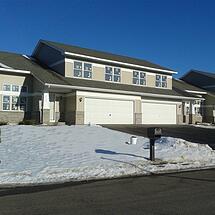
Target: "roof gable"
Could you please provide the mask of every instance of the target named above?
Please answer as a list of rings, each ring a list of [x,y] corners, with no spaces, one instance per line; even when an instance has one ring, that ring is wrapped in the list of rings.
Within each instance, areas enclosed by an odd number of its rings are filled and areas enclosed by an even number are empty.
[[[79,55],[94,57],[94,58],[112,61],[120,63],[124,63],[134,65],[151,68],[152,69],[163,70],[167,72],[173,73],[177,73],[172,70],[154,63],[145,60],[119,55],[114,54],[101,51],[94,50],[92,49],[84,48],[76,46],[68,45],[60,43],[44,40],[40,40],[38,44],[39,44],[41,43],[54,48],[60,51],[65,55],[67,54],[65,53],[73,53]],[[37,45],[33,54],[33,56],[39,46],[40,45]]]

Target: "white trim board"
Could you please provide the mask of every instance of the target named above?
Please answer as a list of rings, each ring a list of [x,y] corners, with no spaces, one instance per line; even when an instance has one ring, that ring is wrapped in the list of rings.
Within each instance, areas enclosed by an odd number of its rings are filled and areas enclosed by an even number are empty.
[[[164,72],[172,74],[177,74],[177,72],[171,70],[159,69],[151,67],[136,65],[137,64],[126,63],[118,61],[110,60],[101,58],[93,57],[85,55],[68,52],[65,52],[65,55],[73,56],[77,57],[81,57],[95,60],[105,62],[114,63],[122,65],[135,67],[139,68],[152,70],[155,71]]]
[[[76,86],[66,85],[53,84],[45,83],[45,87],[46,86],[49,88],[53,87],[54,88],[62,88],[74,90],[81,90],[86,91],[101,92],[114,93],[119,94],[134,95],[139,96],[137,95],[144,96],[152,97],[163,98],[182,99],[187,100],[206,100],[202,98],[193,97],[189,97],[179,96],[160,94],[146,93],[134,92],[119,90],[102,89],[97,88],[85,87]]]
[[[0,67],[1,65],[0,69],[2,67],[8,69],[12,69],[12,67],[10,67],[2,63],[0,63]]]
[[[31,74],[31,72],[27,70],[12,69],[4,68],[0,68],[0,71],[7,72],[17,73],[24,74]]]
[[[186,90],[185,91],[189,93],[200,94],[207,94],[207,92],[200,91]]]
[[[132,100],[141,100],[141,96],[134,96],[115,94],[98,93],[97,92],[81,91],[77,91],[76,94],[78,96],[84,96],[90,98],[99,98],[114,99]]]

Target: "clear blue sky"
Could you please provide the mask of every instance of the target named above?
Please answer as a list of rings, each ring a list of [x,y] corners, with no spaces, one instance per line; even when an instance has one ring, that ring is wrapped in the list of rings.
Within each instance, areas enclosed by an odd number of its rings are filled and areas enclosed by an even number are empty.
[[[187,71],[192,68],[211,72],[215,72],[215,0],[201,0],[95,0],[73,0],[69,1],[59,0],[0,0],[0,50],[29,54],[31,54],[34,47],[39,39],[44,39],[101,50],[123,55],[145,59],[161,65],[178,71],[177,78]]]

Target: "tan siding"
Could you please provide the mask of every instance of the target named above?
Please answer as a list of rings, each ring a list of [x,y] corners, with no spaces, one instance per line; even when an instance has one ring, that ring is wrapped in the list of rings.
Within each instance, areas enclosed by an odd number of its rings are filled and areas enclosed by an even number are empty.
[[[172,89],[172,78],[169,78],[168,76],[167,81],[167,87],[168,89]]]
[[[76,111],[84,111],[84,106],[85,100],[84,102],[85,98],[84,96],[77,96],[76,99],[77,99],[76,102]]]
[[[151,87],[155,87],[155,75],[152,75],[146,74],[146,86]]]
[[[131,85],[133,81],[133,73],[131,72],[123,71],[122,69],[121,74],[121,83],[126,84],[130,84]]]
[[[27,76],[19,75],[12,75],[0,74],[0,87],[1,91],[3,88],[3,86],[4,82],[6,84],[12,84],[16,85],[23,86],[23,85],[28,86],[28,91],[31,92],[32,92],[32,77],[28,75]]]
[[[105,68],[93,66],[92,78],[93,80],[104,81],[105,80],[104,69]]]
[[[73,77],[73,63],[69,62],[65,62],[65,77]]]
[[[137,113],[142,113],[142,104],[141,100],[135,100],[135,105],[134,112]]]
[[[2,109],[2,95],[0,93],[0,112]]]

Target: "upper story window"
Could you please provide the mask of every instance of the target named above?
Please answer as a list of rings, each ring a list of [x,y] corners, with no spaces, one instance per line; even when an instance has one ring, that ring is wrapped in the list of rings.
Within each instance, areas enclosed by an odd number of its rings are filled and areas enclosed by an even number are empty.
[[[80,61],[74,61],[74,77],[81,77],[88,78],[92,78],[92,64],[88,63],[78,62]]]
[[[156,86],[157,87],[167,88],[167,76],[163,75],[156,75],[156,84],[155,82]]]
[[[142,85],[146,85],[146,73],[145,72],[133,71],[133,84]]]
[[[28,91],[28,90],[27,86],[12,85],[10,84],[3,84],[3,91],[11,91],[17,93],[15,92],[20,93],[18,92],[27,93]]]
[[[15,92],[19,92],[19,86],[17,85],[12,85],[12,91]]]
[[[108,81],[120,82],[121,80],[121,72],[120,68],[115,68],[106,66],[105,69],[105,80]]]
[[[92,78],[92,64],[86,63],[84,63],[84,78]]]
[[[7,84],[4,84],[3,87],[3,91],[11,91],[11,85]]]

